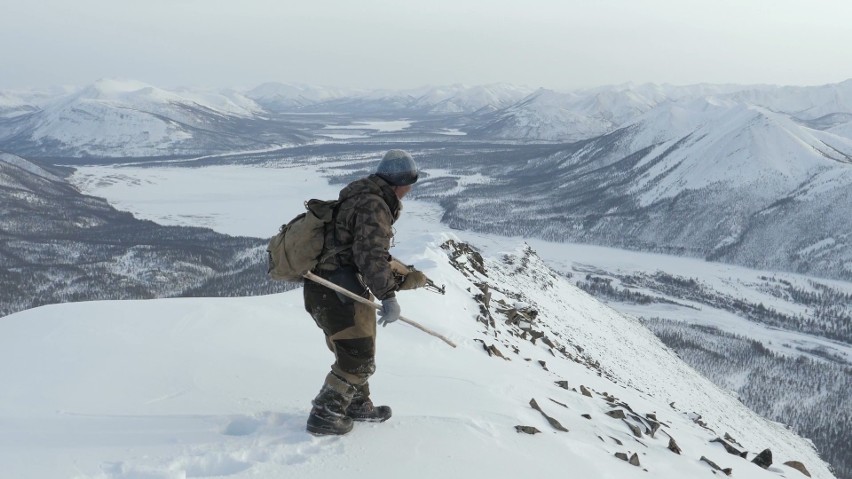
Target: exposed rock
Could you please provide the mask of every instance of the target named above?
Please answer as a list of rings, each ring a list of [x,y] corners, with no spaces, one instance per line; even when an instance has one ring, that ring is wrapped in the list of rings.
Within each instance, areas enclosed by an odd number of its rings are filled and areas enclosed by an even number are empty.
[[[513,308],[508,309],[498,309],[497,311],[506,315],[507,319],[506,324],[519,324],[519,313]]]
[[[682,451],[674,439],[670,435],[670,440],[668,445],[668,449],[673,452],[679,455],[680,455]]]
[[[551,398],[549,398],[551,401],[565,408],[567,408],[569,407],[565,404],[555,400]]]
[[[524,433],[532,435],[542,432],[537,429],[537,428],[531,426],[527,426],[517,425],[515,427],[517,433]]]
[[[542,360],[539,360],[538,362],[545,371],[549,371],[546,365],[546,362]]]
[[[473,270],[487,277],[486,269],[484,265],[484,261],[480,253],[468,244],[461,242],[457,242],[453,240],[448,240],[440,246],[448,251],[452,262],[456,269],[465,270],[465,266],[469,266]],[[460,260],[461,256],[465,258]]]
[[[638,454],[634,453],[628,458],[627,453],[615,453],[616,457],[633,465],[639,467],[640,465]]]
[[[620,446],[624,444],[618,439],[614,437],[610,436],[609,436],[616,444]]]
[[[701,461],[705,462],[710,465],[713,469],[721,471],[727,475],[730,476],[732,472],[732,468],[724,468],[724,469],[719,466],[714,462],[706,457],[702,456],[700,460]]]
[[[717,442],[723,445],[725,449],[729,454],[736,455],[743,458],[746,458],[747,452],[740,451],[722,439],[717,437],[717,438],[709,442]]]
[[[508,360],[500,351],[495,345],[486,345],[483,341],[483,346],[485,350],[489,355],[490,356],[496,356],[506,360]]]
[[[743,447],[742,445],[726,432],[724,435],[724,439],[729,442],[737,445],[741,447]]]
[[[626,409],[628,411],[634,414],[635,414],[635,412],[631,407],[630,405],[622,401],[622,402],[617,403],[617,405],[622,407]]]
[[[647,412],[646,417],[654,421],[658,421],[656,414],[652,413],[648,413]]]
[[[804,464],[798,461],[788,461],[783,464],[797,470],[806,476],[811,478],[811,475],[804,465]]]
[[[654,423],[636,414],[631,411],[630,417],[636,421],[636,422],[645,427],[644,433],[649,436],[654,437],[655,432],[659,429],[659,423]]]
[[[569,432],[568,429],[563,426],[555,419],[547,415],[540,407],[537,403],[533,397],[529,403],[532,408],[540,412],[542,415],[554,429],[565,432]]]
[[[582,414],[581,416],[585,418],[590,420],[592,419],[591,415],[587,414]]]
[[[628,426],[635,437],[636,435],[637,439],[642,437],[642,433],[640,429],[636,426],[632,424],[625,419],[622,419]]]
[[[606,414],[611,417],[617,419],[623,419],[626,417],[623,411],[619,409],[615,409],[607,412]]]
[[[765,469],[772,465],[772,454],[770,449],[765,449],[752,460],[753,463],[756,464]]]
[[[570,390],[570,388],[567,381],[563,380],[559,380],[561,381],[556,381],[555,384],[560,387],[567,390]]]
[[[474,298],[479,300],[487,310],[491,308],[490,307],[491,293],[489,289],[489,285],[486,283],[474,283],[482,292],[482,296],[478,295]]]
[[[589,397],[593,397],[591,393],[585,386],[581,385],[580,388],[582,395]]]
[[[628,462],[632,465],[639,467],[640,465],[639,459],[637,453],[633,453]]]
[[[655,420],[649,420],[650,424],[650,430],[649,434],[652,438],[655,437],[656,432],[658,431],[661,425],[660,423]]]

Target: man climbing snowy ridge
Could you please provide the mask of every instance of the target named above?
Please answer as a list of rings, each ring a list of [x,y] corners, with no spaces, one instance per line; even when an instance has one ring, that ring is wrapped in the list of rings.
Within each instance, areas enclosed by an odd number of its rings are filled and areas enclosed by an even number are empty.
[[[351,183],[340,192],[338,210],[325,235],[325,250],[352,244],[318,265],[314,271],[317,275],[370,300],[373,295],[382,302],[379,323],[384,326],[399,319],[401,311],[394,292],[400,289],[413,289],[425,285],[426,277],[418,271],[412,271],[400,285],[395,280],[389,250],[393,233],[392,225],[398,219],[402,209],[401,200],[420,176],[412,157],[403,150],[390,150],[384,156],[374,174]],[[325,334],[326,344],[336,357],[321,389],[312,403],[313,407],[307,422],[307,431],[317,435],[344,434],[352,429],[354,420],[383,422],[391,417],[390,406],[373,406],[368,381],[375,370],[376,313],[373,309],[312,281],[304,281],[305,308]]]

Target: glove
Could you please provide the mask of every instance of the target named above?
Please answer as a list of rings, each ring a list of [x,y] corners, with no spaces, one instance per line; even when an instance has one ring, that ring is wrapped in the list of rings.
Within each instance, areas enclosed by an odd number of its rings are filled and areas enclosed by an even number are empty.
[[[378,314],[379,314],[380,318],[378,321],[384,328],[387,324],[398,320],[401,314],[401,309],[395,297],[390,297],[382,301],[382,307]]]
[[[425,274],[419,271],[414,270],[405,276],[404,280],[399,287],[399,290],[410,290],[419,288],[425,286],[427,283],[428,279]]]

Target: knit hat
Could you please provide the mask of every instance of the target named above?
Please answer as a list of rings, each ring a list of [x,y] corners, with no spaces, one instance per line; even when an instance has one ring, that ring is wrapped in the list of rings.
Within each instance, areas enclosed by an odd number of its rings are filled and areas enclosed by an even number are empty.
[[[418,180],[419,172],[413,159],[410,154],[403,150],[393,149],[386,153],[377,167],[376,174],[393,186],[404,186],[413,184]]]

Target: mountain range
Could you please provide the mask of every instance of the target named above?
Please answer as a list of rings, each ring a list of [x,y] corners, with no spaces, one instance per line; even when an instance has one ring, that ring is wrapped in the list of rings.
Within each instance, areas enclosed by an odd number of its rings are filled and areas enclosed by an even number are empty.
[[[783,269],[837,278],[852,278],[852,245],[849,241],[849,213],[852,209],[852,139],[828,131],[818,130],[766,107],[708,99],[662,104],[612,132],[567,146],[540,158],[496,169],[491,181],[464,189],[443,200],[449,209],[448,221],[458,227],[481,224],[484,230],[536,235],[548,239],[579,241],[710,258],[766,269]],[[495,197],[508,213],[476,222],[493,206],[479,201],[484,197]]]
[[[447,206],[446,221],[453,226],[532,234],[547,239],[578,241],[702,257],[767,269],[780,269],[835,278],[852,279],[852,242],[849,238],[852,182],[852,81],[813,87],[710,85],[620,85],[564,93],[502,84],[470,87],[459,85],[402,91],[361,91],[269,83],[243,92],[190,90],[168,91],[134,81],[102,80],[90,86],[49,99],[49,95],[6,94],[6,115],[0,118],[0,150],[61,164],[106,161],[110,158],[180,158],[246,151],[282,151],[304,147],[318,151],[329,142],[345,153],[346,146],[398,140],[417,152],[427,170],[441,158],[457,157],[450,169],[477,164],[488,180],[461,189],[433,187],[430,196]],[[493,144],[534,146],[530,153],[512,157],[491,154],[483,161],[470,159],[500,150]],[[479,222],[492,204],[481,200],[493,197],[508,210],[504,217]],[[404,120],[401,130],[371,129],[372,120]]]

